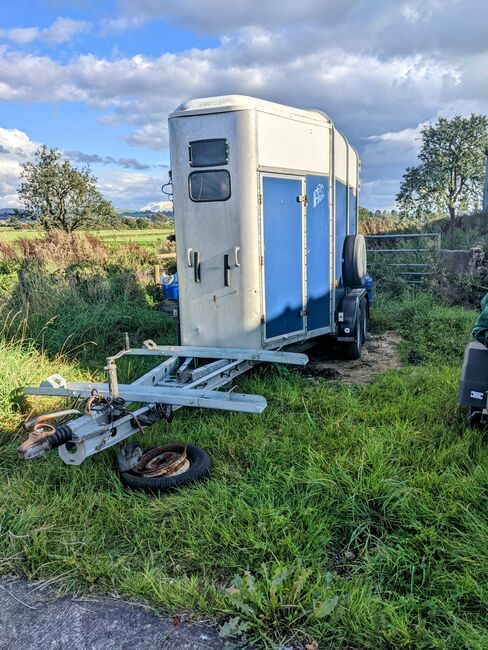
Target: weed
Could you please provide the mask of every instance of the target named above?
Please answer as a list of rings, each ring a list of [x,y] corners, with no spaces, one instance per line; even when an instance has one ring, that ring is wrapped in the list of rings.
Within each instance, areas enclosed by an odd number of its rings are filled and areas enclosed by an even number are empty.
[[[318,628],[325,626],[337,606],[339,599],[334,586],[332,574],[328,572],[315,575],[313,570],[300,565],[290,566],[276,564],[270,567],[263,564],[257,577],[247,571],[241,576],[236,576],[226,590],[230,607],[230,613],[236,613],[219,629],[222,637],[238,638],[252,644],[260,643],[269,648],[281,647],[292,640],[303,640],[303,629],[307,628],[312,633],[320,633]],[[312,640],[309,632],[307,639]]]

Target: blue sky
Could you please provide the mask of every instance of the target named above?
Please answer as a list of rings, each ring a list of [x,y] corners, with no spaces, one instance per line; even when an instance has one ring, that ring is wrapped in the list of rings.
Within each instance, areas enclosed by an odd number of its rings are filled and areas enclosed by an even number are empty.
[[[140,208],[163,199],[159,188],[167,173],[168,155],[166,122],[168,113],[187,98],[224,94],[248,94],[289,104],[324,109],[359,150],[363,165],[361,204],[372,209],[392,207],[404,167],[415,162],[420,126],[442,115],[488,113],[488,3],[481,0],[287,0],[278,4],[270,0],[177,0],[20,0],[3,3],[0,12],[0,208],[16,204],[16,187],[21,164],[29,159],[39,142],[58,148],[76,164],[88,161],[99,180],[100,190],[120,208]]]

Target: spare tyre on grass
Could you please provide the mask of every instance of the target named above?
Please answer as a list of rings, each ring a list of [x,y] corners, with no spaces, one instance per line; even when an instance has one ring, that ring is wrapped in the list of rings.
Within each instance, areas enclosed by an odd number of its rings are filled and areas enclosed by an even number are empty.
[[[210,457],[207,452],[203,449],[193,445],[186,445],[186,458],[188,462],[188,468],[183,471],[167,476],[143,476],[134,472],[134,470],[126,471],[120,471],[120,477],[123,485],[133,490],[139,490],[151,493],[158,493],[171,492],[181,487],[187,486],[197,481],[208,477],[210,473],[212,464]]]

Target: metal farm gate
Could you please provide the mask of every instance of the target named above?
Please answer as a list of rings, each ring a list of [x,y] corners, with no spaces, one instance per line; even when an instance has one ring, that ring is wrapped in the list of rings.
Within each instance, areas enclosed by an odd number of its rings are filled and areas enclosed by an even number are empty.
[[[441,244],[441,233],[414,233],[412,234],[389,234],[369,235],[365,236],[367,244],[368,260],[368,266],[372,276],[400,278],[412,286],[417,287],[421,285],[431,276],[438,261]]]

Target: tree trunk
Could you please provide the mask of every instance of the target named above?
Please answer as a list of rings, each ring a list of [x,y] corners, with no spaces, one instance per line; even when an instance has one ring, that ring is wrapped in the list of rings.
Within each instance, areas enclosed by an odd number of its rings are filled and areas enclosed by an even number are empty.
[[[455,209],[453,206],[449,206],[450,224],[450,249],[453,250],[455,249]]]

